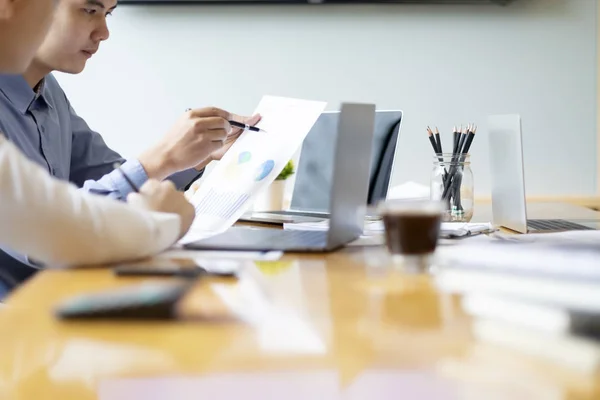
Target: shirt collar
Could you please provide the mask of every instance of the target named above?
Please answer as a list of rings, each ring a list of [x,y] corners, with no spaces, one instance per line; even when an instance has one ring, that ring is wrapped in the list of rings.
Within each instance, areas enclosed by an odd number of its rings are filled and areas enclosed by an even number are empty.
[[[35,99],[39,98],[39,97],[43,96],[45,89],[45,78],[40,82],[35,90]]]
[[[38,97],[42,97],[46,103],[50,106],[50,104],[47,100],[47,88],[45,84],[45,78],[40,84],[37,92],[32,89],[22,75],[10,75],[0,74],[0,89],[4,94],[15,106],[22,114],[26,114],[32,104]]]

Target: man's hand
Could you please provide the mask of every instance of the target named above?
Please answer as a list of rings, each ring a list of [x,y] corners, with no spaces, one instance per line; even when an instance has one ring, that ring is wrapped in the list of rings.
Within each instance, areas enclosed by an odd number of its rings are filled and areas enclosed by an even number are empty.
[[[199,171],[206,167],[210,162],[215,161],[219,161],[231,147],[244,131],[243,129],[239,128],[232,127],[232,131],[227,137],[222,147],[214,152],[205,160],[201,163],[194,167]],[[252,126],[257,124],[261,119],[261,115],[257,114],[251,117],[243,117],[233,114],[230,119],[236,121]]]
[[[132,206],[151,211],[177,214],[180,218],[180,234],[179,238],[183,237],[190,227],[195,217],[195,209],[186,199],[183,193],[177,191],[174,185],[171,181],[164,181],[148,180],[140,189],[140,193],[129,193],[127,200]]]
[[[210,161],[219,161],[235,142],[243,132],[243,129],[239,128],[232,127],[232,132],[227,137],[224,143],[223,147],[214,152],[210,156]],[[231,120],[243,123],[252,126],[256,125],[260,121],[261,117],[259,114],[249,117],[241,117],[234,114],[231,116]]]
[[[210,108],[196,109],[187,111],[177,122],[169,132],[152,148],[140,155],[139,160],[150,179],[163,180],[173,173],[194,167],[210,158],[212,154],[220,150],[233,131],[228,121],[231,117],[229,112],[216,108]]]

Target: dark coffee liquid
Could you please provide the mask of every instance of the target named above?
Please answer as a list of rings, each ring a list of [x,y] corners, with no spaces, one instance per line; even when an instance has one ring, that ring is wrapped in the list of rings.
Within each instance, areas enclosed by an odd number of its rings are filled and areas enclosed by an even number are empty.
[[[441,222],[441,215],[429,213],[416,213],[387,213],[383,216],[383,220],[385,227],[386,241],[388,249],[392,254],[413,255],[419,255],[431,253],[436,249]]]

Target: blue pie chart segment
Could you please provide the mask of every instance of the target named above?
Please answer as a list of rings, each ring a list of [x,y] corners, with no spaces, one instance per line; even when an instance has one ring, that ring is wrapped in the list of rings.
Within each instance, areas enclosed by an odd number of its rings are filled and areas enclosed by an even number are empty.
[[[242,164],[250,161],[251,159],[251,154],[249,151],[245,151],[245,152],[240,153],[238,157],[238,164]]]
[[[275,164],[273,160],[267,160],[261,164],[257,170],[257,172],[255,177],[255,181],[261,181],[267,177],[273,170]]]

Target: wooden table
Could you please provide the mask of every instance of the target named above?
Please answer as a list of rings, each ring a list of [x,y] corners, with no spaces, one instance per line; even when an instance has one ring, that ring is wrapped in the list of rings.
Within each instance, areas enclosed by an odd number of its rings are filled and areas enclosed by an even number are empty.
[[[43,272],[14,293],[0,313],[0,399],[50,399],[176,399],[454,399],[598,399],[600,378],[584,376],[519,354],[474,341],[470,334],[469,319],[462,313],[456,297],[437,291],[429,276],[404,274],[391,266],[383,247],[353,247],[328,255],[289,255],[276,262],[251,262],[238,281],[207,279],[200,281],[184,303],[204,318],[186,322],[60,322],[53,317],[52,308],[60,301],[76,294],[130,284],[141,279],[117,279],[106,269]],[[541,204],[529,210],[532,217],[591,218],[598,214],[575,206]],[[486,219],[487,210],[480,209],[478,219]]]

